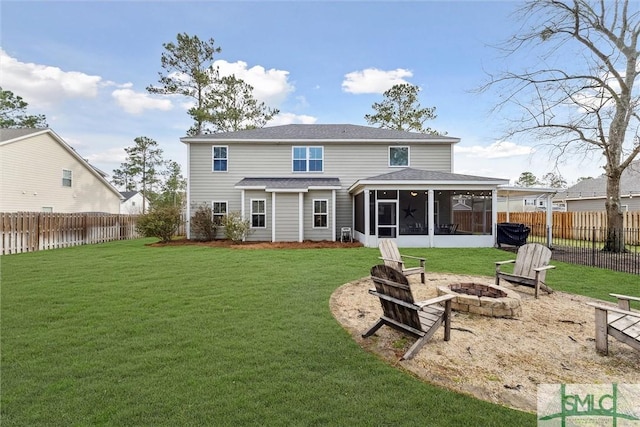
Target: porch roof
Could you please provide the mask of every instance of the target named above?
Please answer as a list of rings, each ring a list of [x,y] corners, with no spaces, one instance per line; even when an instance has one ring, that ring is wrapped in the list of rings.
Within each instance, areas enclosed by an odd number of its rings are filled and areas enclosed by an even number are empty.
[[[267,178],[245,178],[236,184],[234,188],[249,190],[263,190],[269,192],[306,192],[310,190],[337,190],[341,188],[341,184],[339,178],[307,178],[285,177],[281,178],[273,177]]]
[[[433,185],[437,184],[460,185],[471,185],[475,186],[482,185],[487,185],[493,187],[497,187],[500,185],[505,185],[509,183],[508,179],[493,178],[451,173],[438,171],[413,169],[414,168],[405,168],[400,170],[363,179],[356,181],[349,189],[350,194],[367,185]]]

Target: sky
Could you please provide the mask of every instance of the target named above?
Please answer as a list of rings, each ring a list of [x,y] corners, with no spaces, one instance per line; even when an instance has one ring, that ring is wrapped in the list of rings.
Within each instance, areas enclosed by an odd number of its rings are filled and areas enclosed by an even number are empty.
[[[420,86],[419,100],[422,107],[436,107],[437,118],[426,122],[427,126],[461,140],[454,147],[454,173],[516,180],[526,170],[540,178],[548,172],[559,172],[570,186],[580,177],[601,175],[602,157],[560,158],[559,169],[553,169],[557,159],[537,141],[504,138],[507,120],[492,111],[500,94],[476,90],[488,81],[488,74],[533,61],[526,54],[505,59],[496,47],[518,31],[521,24],[513,14],[521,4],[515,1],[107,1],[0,1],[0,87],[22,97],[29,104],[28,113],[46,115],[48,126],[92,164],[110,175],[126,158],[125,147],[133,146],[135,137],[146,136],[157,141],[165,159],[179,162],[186,174],[186,146],[179,141],[192,123],[186,111],[189,105],[185,97],[150,95],[145,88],[158,82],[164,43],[174,42],[180,32],[206,40],[213,38],[222,51],[215,58],[222,75],[234,74],[254,87],[254,97],[281,112],[267,126],[298,123],[367,125],[364,115],[373,113],[372,105],[383,100],[383,92],[399,82]]]

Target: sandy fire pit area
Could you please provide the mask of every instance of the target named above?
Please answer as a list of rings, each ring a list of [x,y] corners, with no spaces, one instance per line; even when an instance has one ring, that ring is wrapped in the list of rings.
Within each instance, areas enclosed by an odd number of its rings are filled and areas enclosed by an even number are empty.
[[[609,336],[609,356],[601,356],[595,350],[594,309],[586,304],[590,298],[558,292],[549,295],[543,292],[537,300],[533,298],[533,289],[501,282],[501,286],[518,292],[521,297],[522,315],[516,318],[494,318],[471,313],[453,312],[451,338],[449,342],[443,342],[442,327],[412,360],[400,361],[401,357],[415,339],[385,326],[378,330],[374,336],[364,339],[360,336],[379,319],[382,312],[379,300],[367,292],[374,285],[368,277],[341,286],[333,294],[329,303],[333,315],[363,348],[376,354],[389,363],[406,369],[425,381],[487,401],[530,412],[536,412],[537,384],[549,383],[583,384],[604,383],[640,384],[640,352]],[[427,273],[426,285],[422,285],[416,276],[409,278],[415,300],[420,301],[437,296],[437,287],[457,282],[494,283],[493,277]]]

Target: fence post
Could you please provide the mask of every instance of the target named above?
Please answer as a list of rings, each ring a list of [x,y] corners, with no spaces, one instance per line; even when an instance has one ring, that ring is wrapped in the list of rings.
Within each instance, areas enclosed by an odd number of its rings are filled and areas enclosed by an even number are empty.
[[[596,228],[594,225],[592,228],[592,266],[595,266],[596,264]]]

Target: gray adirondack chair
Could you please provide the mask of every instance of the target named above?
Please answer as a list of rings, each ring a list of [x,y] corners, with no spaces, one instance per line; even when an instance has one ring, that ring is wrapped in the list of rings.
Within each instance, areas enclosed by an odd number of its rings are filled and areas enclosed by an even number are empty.
[[[403,356],[401,360],[410,359],[423,347],[441,325],[444,325],[444,341],[450,341],[451,299],[456,297],[452,295],[445,295],[420,302],[415,302],[407,279],[400,271],[385,265],[376,265],[371,270],[371,276],[376,289],[370,289],[369,293],[379,298],[384,313],[375,324],[361,336],[365,338],[372,335],[380,328],[385,325],[413,336],[418,339]]]
[[[549,286],[544,283],[547,271],[556,267],[548,264],[551,258],[551,250],[543,245],[535,243],[522,245],[518,250],[516,260],[511,260],[496,262],[496,279],[495,283],[498,287],[501,279],[517,284],[535,288],[535,298],[538,298],[539,288],[551,294],[553,291]],[[501,266],[509,263],[515,263],[513,273],[509,273],[501,271]]]
[[[425,284],[425,266],[426,260],[424,258],[406,255],[401,255],[396,243],[393,239],[381,239],[379,243],[379,247],[381,254],[380,259],[384,261],[384,264],[401,272],[405,275],[421,274],[421,283]],[[414,263],[419,263],[419,265],[410,267],[406,265],[405,259],[410,259],[414,261]]]
[[[587,303],[595,308],[595,329],[596,349],[600,354],[608,355],[608,335],[612,336],[618,340],[640,351],[640,312],[631,309],[631,301],[640,302],[640,298],[631,296],[616,294],[609,294],[616,298],[618,302],[617,307],[610,306],[598,303]]]

